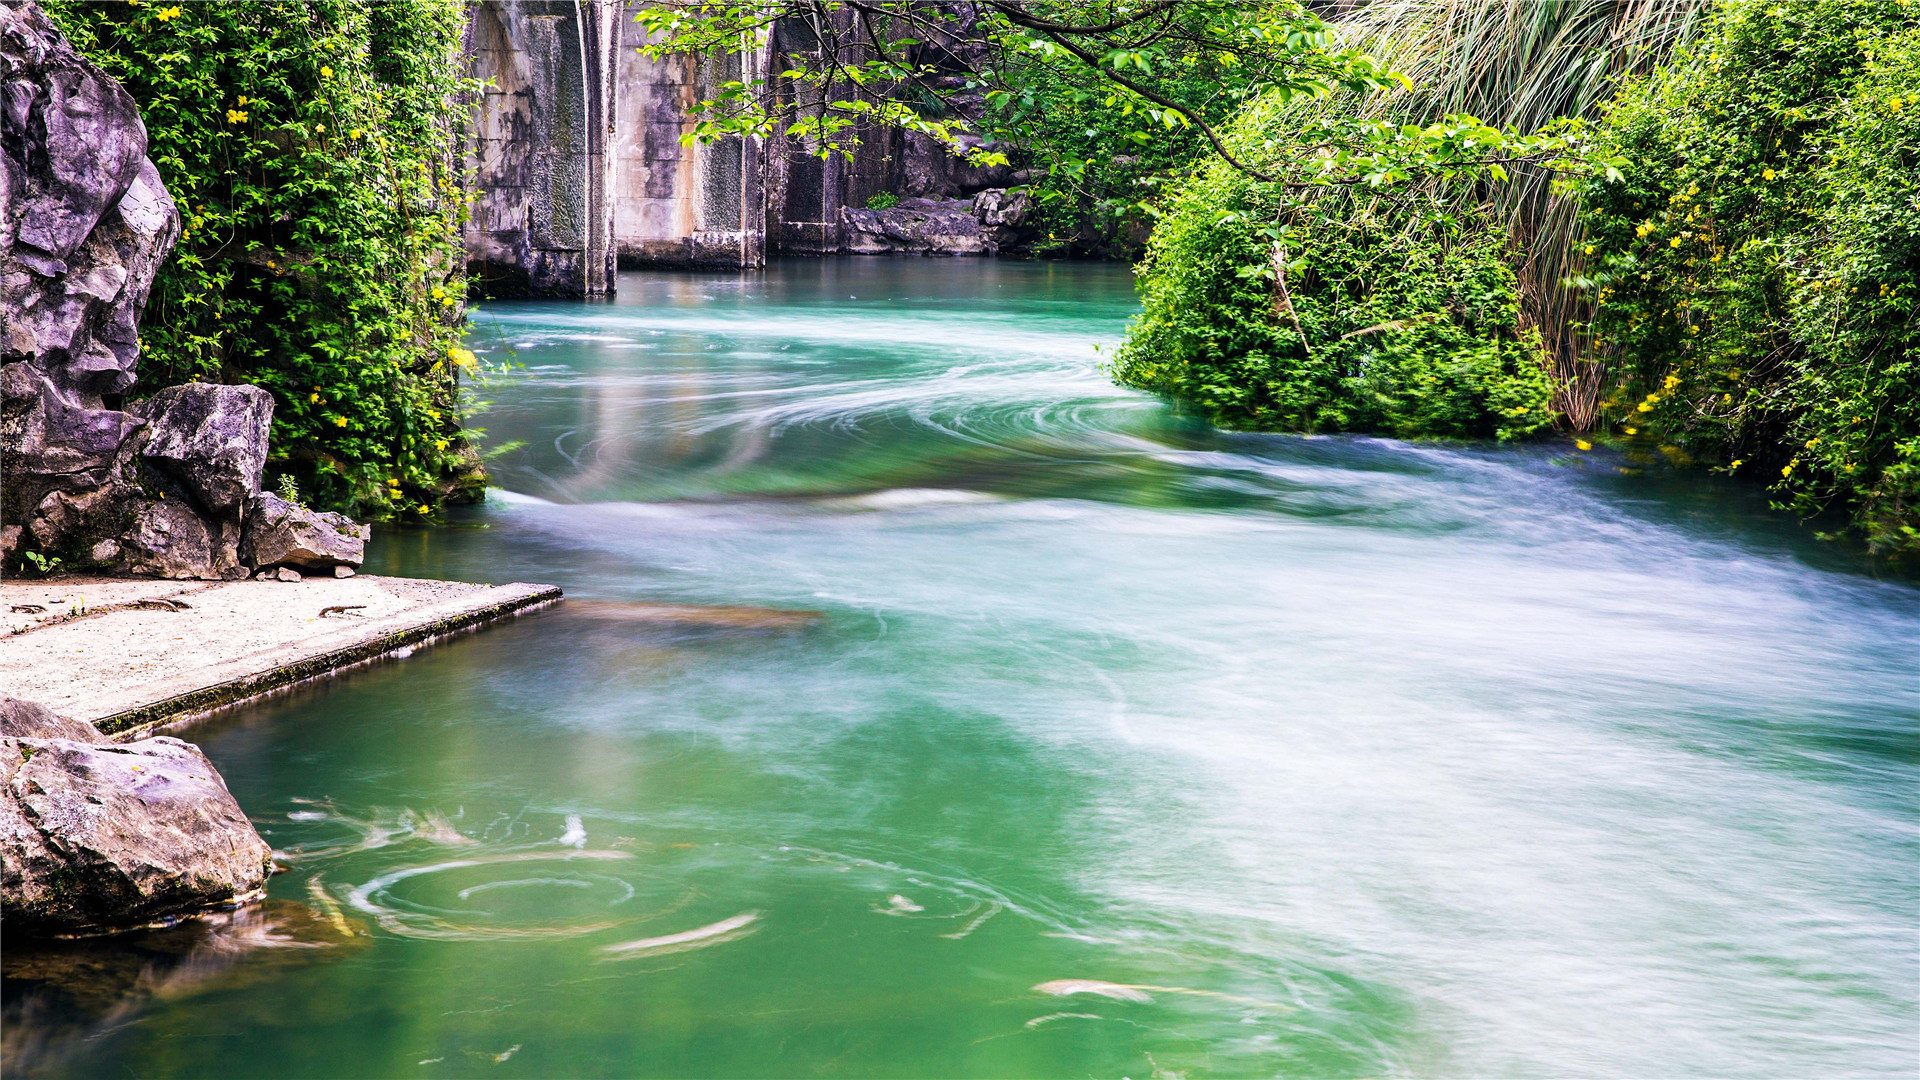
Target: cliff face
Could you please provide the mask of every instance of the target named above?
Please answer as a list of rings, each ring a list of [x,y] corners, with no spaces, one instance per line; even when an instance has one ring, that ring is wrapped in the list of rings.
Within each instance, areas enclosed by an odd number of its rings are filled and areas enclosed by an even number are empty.
[[[882,128],[867,131],[851,157],[822,160],[786,140],[726,138],[703,146],[680,141],[693,128],[695,105],[726,83],[784,69],[809,46],[805,26],[776,26],[756,48],[737,56],[699,61],[685,55],[653,60],[638,53],[645,33],[633,17],[645,0],[486,0],[473,6],[467,34],[468,73],[488,83],[469,134],[469,162],[477,186],[467,236],[469,279],[483,295],[593,295],[612,291],[614,266],[762,266],[769,254],[898,253],[988,256],[1021,244],[1030,203],[1011,187],[1028,179],[1009,167],[974,168],[926,136]],[[928,62],[965,56],[966,42],[926,45]],[[868,202],[882,193],[900,201],[883,209],[869,209]]]
[[[10,571],[27,550],[62,567],[175,577],[239,577],[249,570],[240,553],[249,510],[259,496],[272,411],[271,395],[257,387],[196,385],[166,388],[145,402],[122,408],[121,397],[133,384],[139,351],[138,324],[158,268],[180,235],[180,215],[147,154],[147,134],[134,102],[118,84],[80,55],[31,0],[0,1],[0,200],[0,556]]]

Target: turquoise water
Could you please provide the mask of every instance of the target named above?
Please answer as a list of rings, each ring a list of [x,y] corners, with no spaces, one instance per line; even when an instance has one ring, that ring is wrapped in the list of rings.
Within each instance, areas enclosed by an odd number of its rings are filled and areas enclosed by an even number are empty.
[[[476,348],[519,367],[490,390],[489,439],[525,443],[494,463],[501,494],[453,527],[381,536],[371,570],[564,586],[570,603],[193,729],[282,858],[270,907],[237,922],[8,957],[10,1055],[16,1067],[52,1076],[1912,1076],[1920,1057],[1919,592],[1824,544],[1740,487],[1550,446],[1464,447],[1213,432],[1106,380],[1096,367],[1134,307],[1128,277],[1109,267],[902,260],[783,263],[760,275],[623,275],[613,303],[494,303],[475,313]],[[709,605],[732,611],[664,613],[635,604]]]

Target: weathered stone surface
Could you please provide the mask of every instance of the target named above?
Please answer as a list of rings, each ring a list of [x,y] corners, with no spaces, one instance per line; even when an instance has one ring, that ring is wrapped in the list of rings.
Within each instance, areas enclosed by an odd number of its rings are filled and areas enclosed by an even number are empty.
[[[242,533],[239,515],[218,519],[209,517],[193,506],[183,492],[175,495],[141,502],[136,511],[131,525],[119,539],[119,570],[131,574],[180,579],[221,579],[247,576],[238,554]]]
[[[887,209],[844,209],[845,250],[858,254],[991,255],[1020,241],[1033,204],[1026,192],[987,188],[970,198],[908,198]]]
[[[142,456],[180,482],[210,517],[239,519],[249,500],[259,492],[267,455],[273,400],[268,391],[252,386],[190,384],[164,388],[147,400],[129,408],[129,413],[147,420],[150,432]]]
[[[36,4],[0,4],[0,84],[6,91],[0,112],[0,464],[0,516],[7,557],[24,545],[63,555],[68,566],[85,563],[101,541],[126,524],[140,495],[132,464],[144,437],[144,422],[104,401],[132,385],[138,352],[136,324],[159,266],[179,233],[179,216],[146,155],[146,133],[133,102],[119,85],[73,50]]]
[[[114,407],[135,382],[138,320],[158,270],[179,234],[180,216],[146,153],[146,132],[132,100],[117,83],[76,53],[34,3],[7,0],[0,10],[0,327],[0,559],[27,548],[61,560],[62,567],[190,579],[245,576],[240,554],[244,515],[260,489],[272,412],[272,396],[257,387],[196,384],[166,388],[127,409]]]
[[[988,243],[975,216],[971,200],[909,198],[887,209],[845,209],[843,213],[846,229],[846,251],[863,254],[981,255],[989,253]]]
[[[55,738],[83,742],[105,742],[106,738],[90,724],[59,715],[35,703],[0,695],[0,737],[23,738]]]
[[[280,566],[320,572],[338,566],[357,567],[363,562],[365,542],[371,537],[369,528],[336,513],[320,513],[293,504],[269,492],[254,497],[249,513],[243,553],[248,563],[256,567]]]
[[[56,717],[31,704],[0,697],[0,917],[11,934],[73,933],[138,925],[188,911],[248,899],[260,893],[270,869],[270,853],[201,750],[175,738],[159,737],[123,745],[109,744],[89,725]]]

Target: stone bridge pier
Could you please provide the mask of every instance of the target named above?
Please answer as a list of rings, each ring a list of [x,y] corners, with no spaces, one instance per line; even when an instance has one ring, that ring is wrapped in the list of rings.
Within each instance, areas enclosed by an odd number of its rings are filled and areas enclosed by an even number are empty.
[[[706,145],[682,145],[693,123],[690,109],[722,82],[763,73],[767,50],[706,62],[678,55],[654,61],[637,52],[646,35],[632,17],[643,4],[632,0],[484,0],[471,6],[465,41],[468,75],[484,82],[467,139],[467,168],[475,197],[465,234],[469,283],[480,296],[588,296],[612,293],[617,266],[655,264],[751,267],[764,264],[767,232],[763,150],[754,140],[727,139]]]

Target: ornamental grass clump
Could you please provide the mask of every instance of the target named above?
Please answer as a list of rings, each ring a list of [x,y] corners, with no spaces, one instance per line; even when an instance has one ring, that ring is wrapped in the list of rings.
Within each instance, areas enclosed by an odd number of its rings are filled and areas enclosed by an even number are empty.
[[[460,104],[471,88],[459,73],[458,50],[464,11],[458,0],[407,0],[370,4],[331,0],[273,0],[189,5],[51,0],[45,6],[76,46],[121,82],[142,109],[152,159],[183,215],[183,236],[155,282],[141,328],[143,355],[134,397],[189,380],[257,384],[276,398],[268,473],[291,476],[313,504],[378,519],[427,517],[447,500],[476,493],[480,470],[460,426],[458,339],[463,294]]]

